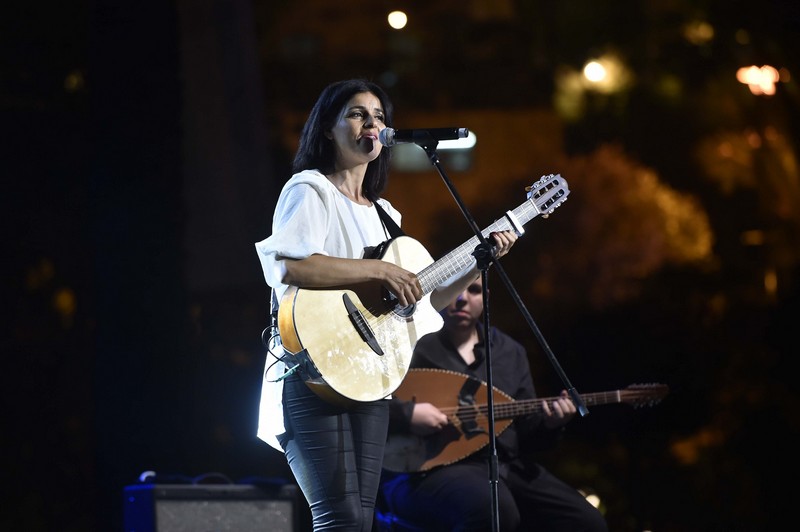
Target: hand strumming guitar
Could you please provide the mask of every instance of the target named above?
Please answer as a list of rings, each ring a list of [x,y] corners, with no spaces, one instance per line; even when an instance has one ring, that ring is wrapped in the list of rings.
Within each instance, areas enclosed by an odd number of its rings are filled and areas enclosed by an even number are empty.
[[[410,429],[413,434],[421,436],[426,436],[439,431],[449,423],[449,418],[438,408],[430,403],[416,403],[414,406],[410,423]]]

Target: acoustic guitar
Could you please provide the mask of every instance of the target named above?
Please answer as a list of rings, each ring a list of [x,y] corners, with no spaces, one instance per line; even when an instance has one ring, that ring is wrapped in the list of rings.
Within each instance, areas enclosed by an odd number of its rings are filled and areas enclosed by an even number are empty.
[[[389,435],[384,456],[384,469],[396,472],[420,472],[459,461],[478,451],[489,443],[488,425],[488,387],[486,383],[460,373],[445,370],[416,368],[411,370],[393,396],[406,401],[426,402],[434,405],[447,415],[450,421],[442,430],[429,436],[394,433]],[[621,390],[580,394],[587,406],[623,403],[638,407],[655,405],[668,394],[668,386],[663,384],[635,384]],[[542,402],[554,400],[558,397],[515,400],[495,387],[493,395],[495,419],[495,434],[500,435],[512,422],[515,417],[542,411]]]
[[[388,242],[379,258],[388,261],[417,274],[425,296],[413,306],[401,307],[392,295],[376,281],[355,286],[314,289],[289,287],[280,301],[278,313],[278,325],[283,346],[301,367],[306,384],[324,399],[341,404],[356,401],[371,401],[387,397],[400,385],[408,370],[414,346],[420,337],[442,328],[442,318],[430,302],[430,293],[443,282],[474,262],[473,252],[480,242],[476,235],[435,262],[421,244],[412,238],[401,236]],[[527,189],[527,200],[481,232],[486,239],[493,232],[511,229],[522,235],[522,226],[537,216],[546,217],[565,201],[569,193],[568,184],[559,174],[544,176]]]

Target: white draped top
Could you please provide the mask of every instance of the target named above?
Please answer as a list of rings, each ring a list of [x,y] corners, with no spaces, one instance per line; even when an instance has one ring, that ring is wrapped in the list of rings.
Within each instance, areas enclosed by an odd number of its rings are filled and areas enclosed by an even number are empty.
[[[376,246],[390,237],[383,224],[374,205],[368,206],[354,203],[337,189],[324,175],[315,170],[306,170],[291,177],[283,187],[274,213],[272,233],[268,238],[255,244],[267,284],[275,290],[279,302],[288,286],[283,283],[286,259],[302,259],[314,254],[346,258],[363,258],[364,248]],[[268,354],[264,373],[259,412],[258,437],[282,452],[276,437],[285,431],[282,402],[283,383],[276,380],[286,372],[286,365]],[[387,200],[379,199],[380,204],[399,226],[402,217]]]

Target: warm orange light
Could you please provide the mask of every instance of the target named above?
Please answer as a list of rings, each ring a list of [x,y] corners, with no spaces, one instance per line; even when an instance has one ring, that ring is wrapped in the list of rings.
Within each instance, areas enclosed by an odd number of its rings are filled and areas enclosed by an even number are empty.
[[[612,53],[608,53],[598,58],[587,61],[583,68],[582,73],[584,81],[584,88],[608,94],[614,93],[624,89],[631,83],[632,75],[623,62],[619,57]]]
[[[755,66],[743,67],[738,70],[736,75],[738,81],[748,86],[752,94],[757,95],[765,95],[769,96],[774,95],[776,90],[775,83],[780,80],[780,75],[777,69],[769,65],[765,65],[759,68]]]
[[[778,279],[777,272],[772,268],[768,268],[764,275],[764,286],[765,290],[770,296],[774,296],[777,294],[778,284]]]
[[[605,79],[607,73],[605,68],[600,62],[596,61],[590,61],[584,66],[583,73],[587,80],[594,83],[598,83]]]
[[[714,38],[714,28],[708,22],[702,21],[692,21],[684,26],[683,31],[684,37],[690,42],[695,45],[703,45],[708,43]]]
[[[755,246],[762,246],[765,242],[765,236],[763,231],[759,230],[750,230],[742,233],[741,237],[741,241],[744,245]]]
[[[65,317],[69,317],[74,315],[77,307],[76,296],[72,290],[68,288],[59,288],[53,296],[52,304],[54,309],[60,314]]]

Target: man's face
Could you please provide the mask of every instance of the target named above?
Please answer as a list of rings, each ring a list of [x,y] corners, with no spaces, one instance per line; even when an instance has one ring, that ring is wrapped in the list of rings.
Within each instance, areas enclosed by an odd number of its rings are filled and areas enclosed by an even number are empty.
[[[447,325],[453,327],[463,327],[465,328],[474,327],[480,318],[483,311],[482,280],[479,278],[472,283],[452,302],[443,310],[443,316]]]

